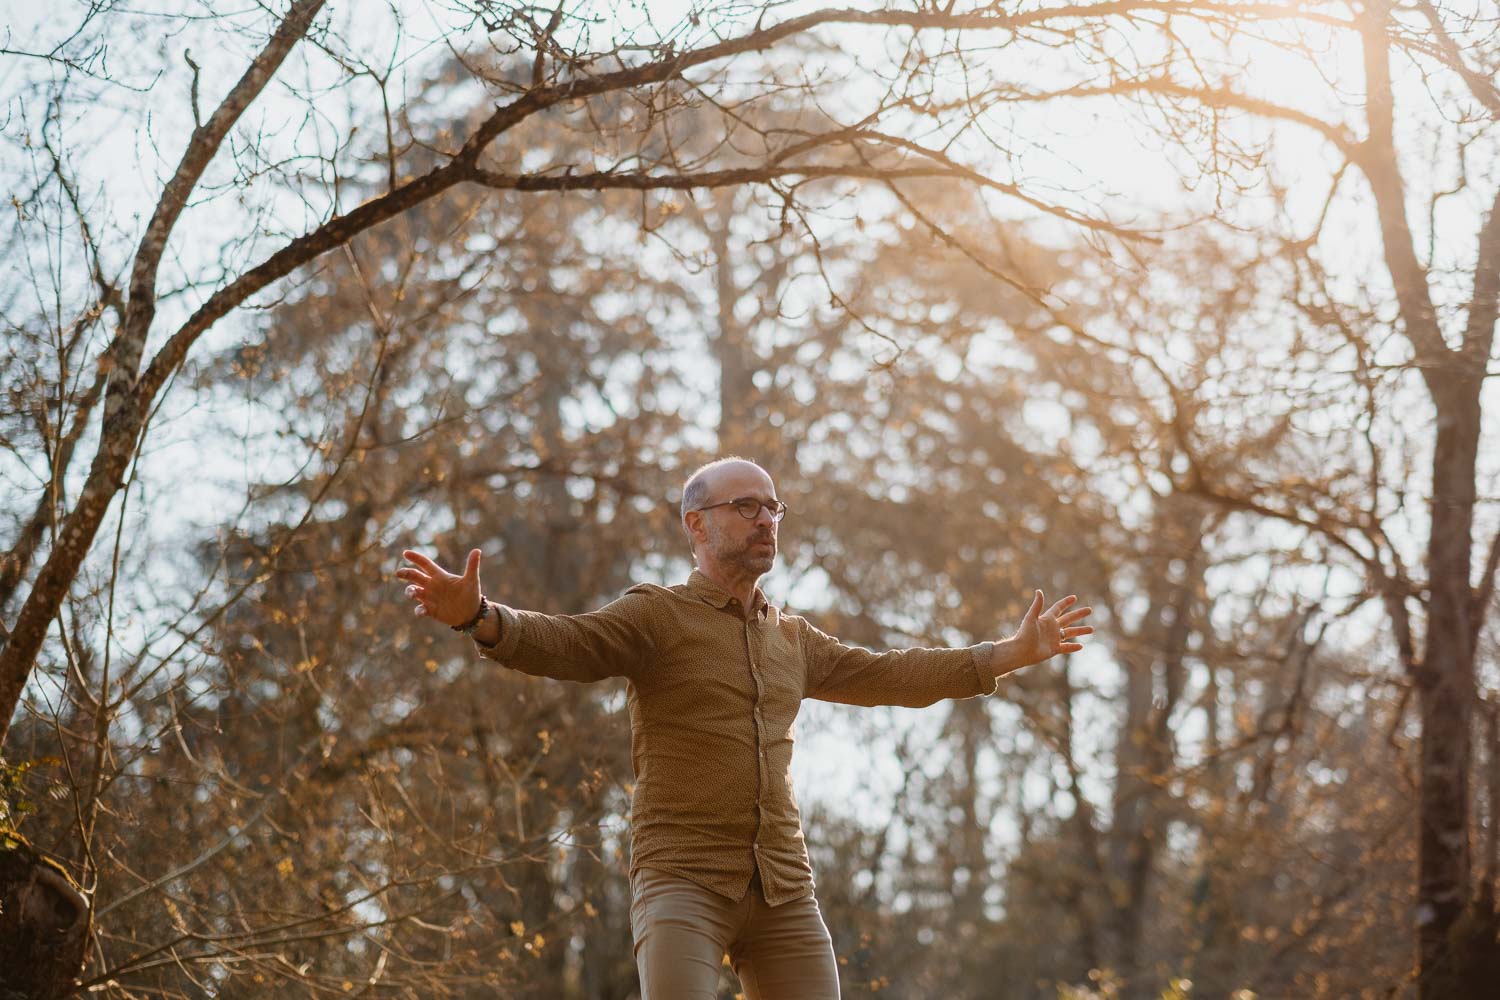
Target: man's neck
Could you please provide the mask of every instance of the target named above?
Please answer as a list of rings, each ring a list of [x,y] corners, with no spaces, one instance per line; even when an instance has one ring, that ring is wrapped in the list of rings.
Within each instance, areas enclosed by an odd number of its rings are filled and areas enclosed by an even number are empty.
[[[743,614],[747,617],[752,609],[753,598],[758,576],[741,571],[734,571],[721,566],[699,563],[697,569],[713,583],[738,601]]]

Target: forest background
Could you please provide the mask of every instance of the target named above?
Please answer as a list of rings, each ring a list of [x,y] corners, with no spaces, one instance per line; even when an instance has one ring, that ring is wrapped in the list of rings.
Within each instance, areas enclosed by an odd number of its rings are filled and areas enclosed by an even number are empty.
[[[705,458],[733,451],[761,461],[791,508],[768,594],[846,640],[876,647],[977,642],[1013,628],[1033,586],[1093,603],[1098,634],[1089,652],[1006,678],[999,696],[912,711],[805,705],[795,779],[845,994],[906,997],[1467,996],[1500,976],[1500,678],[1495,621],[1500,505],[1493,337],[1500,300],[1499,45],[1492,2],[745,3],[268,2],[6,3],[0,56],[7,218],[0,381],[0,892],[0,975],[42,997],[81,989],[111,997],[326,996],[630,998],[636,990],[625,879],[630,768],[624,690],[513,676],[410,612],[391,576],[407,546],[454,564],[477,545],[496,600],[560,614],[592,609],[637,580],[679,582],[689,565],[675,510],[682,478]]]

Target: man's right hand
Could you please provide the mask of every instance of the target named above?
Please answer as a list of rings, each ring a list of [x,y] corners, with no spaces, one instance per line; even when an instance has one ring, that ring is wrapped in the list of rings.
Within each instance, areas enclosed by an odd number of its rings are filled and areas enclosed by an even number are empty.
[[[481,590],[479,575],[481,551],[473,548],[468,555],[463,574],[457,575],[448,572],[431,559],[413,550],[403,550],[403,557],[413,565],[397,570],[396,577],[406,582],[405,595],[416,603],[415,615],[429,617],[448,626],[463,625],[471,621],[479,611]]]

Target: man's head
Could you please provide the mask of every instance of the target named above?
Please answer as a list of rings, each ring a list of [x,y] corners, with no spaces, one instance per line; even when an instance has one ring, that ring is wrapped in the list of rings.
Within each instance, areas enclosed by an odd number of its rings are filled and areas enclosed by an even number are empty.
[[[684,484],[681,509],[682,523],[698,566],[705,569],[718,569],[733,575],[748,574],[756,578],[769,571],[775,559],[778,520],[774,513],[778,503],[771,477],[754,462],[734,456],[714,461],[698,469]],[[753,517],[742,516],[753,509]]]

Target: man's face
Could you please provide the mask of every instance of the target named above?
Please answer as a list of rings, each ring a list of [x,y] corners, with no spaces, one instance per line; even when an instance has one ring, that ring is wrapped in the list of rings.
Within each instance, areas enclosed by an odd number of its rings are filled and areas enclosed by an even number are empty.
[[[754,519],[745,519],[732,505],[699,511],[707,540],[699,543],[704,558],[727,568],[733,568],[758,576],[765,574],[772,568],[777,550],[777,524],[765,505],[759,509]],[[709,485],[706,506],[741,498],[753,498],[767,505],[775,502],[774,484],[764,470],[745,462],[716,470]]]

